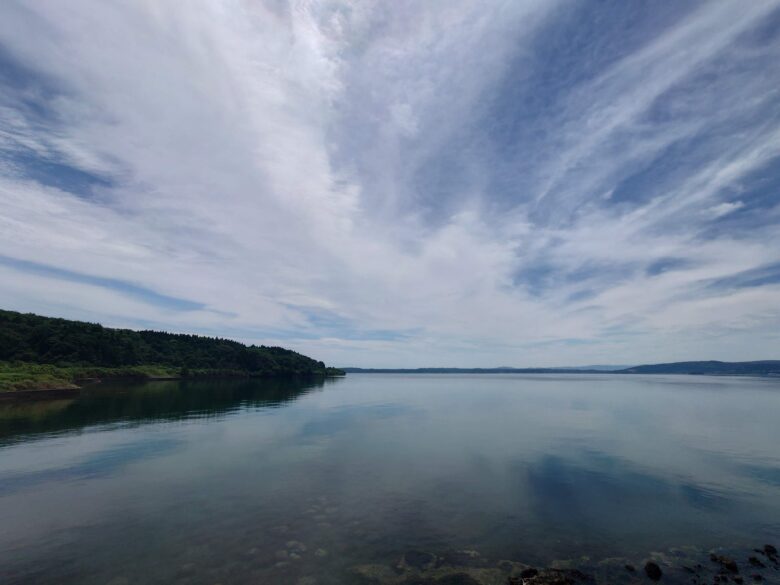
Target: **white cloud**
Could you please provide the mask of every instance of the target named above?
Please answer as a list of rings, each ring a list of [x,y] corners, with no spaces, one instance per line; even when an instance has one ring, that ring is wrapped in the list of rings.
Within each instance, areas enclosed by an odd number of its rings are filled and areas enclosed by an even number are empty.
[[[714,206],[709,209],[710,215],[714,218],[718,218],[729,214],[743,207],[744,207],[744,203],[740,201],[736,201],[732,202],[724,202]]]
[[[4,267],[0,303],[13,308],[100,319],[115,325],[142,321],[177,330],[225,331],[243,339],[288,345],[338,364],[364,365],[630,363],[655,354],[660,359],[707,357],[768,357],[760,347],[780,319],[780,296],[774,287],[739,292],[707,288],[713,280],[780,261],[776,211],[767,210],[753,232],[703,237],[716,219],[753,204],[742,184],[780,154],[776,120],[764,118],[779,80],[763,65],[780,56],[777,43],[740,50],[742,39],[778,7],[776,2],[708,3],[549,99],[548,117],[507,131],[507,144],[496,144],[492,133],[506,121],[489,117],[498,93],[515,84],[532,97],[530,81],[555,65],[537,58],[538,47],[557,38],[564,7],[547,1],[517,3],[429,2],[257,2],[200,0],[185,10],[172,3],[66,3],[37,1],[0,7],[0,43],[30,76],[0,90],[0,148],[11,155],[0,169],[0,255],[112,280],[205,305],[204,310],[172,311],[87,281],[76,283]],[[105,181],[71,191],[29,171],[29,158],[101,176]],[[698,140],[696,150],[678,164],[656,162],[671,149]],[[659,179],[621,188],[621,181],[656,164]],[[648,267],[671,257],[686,268],[655,274]],[[711,67],[720,72],[709,87],[698,78]],[[495,190],[496,178],[517,186],[511,194]],[[662,339],[670,354],[655,350]]]

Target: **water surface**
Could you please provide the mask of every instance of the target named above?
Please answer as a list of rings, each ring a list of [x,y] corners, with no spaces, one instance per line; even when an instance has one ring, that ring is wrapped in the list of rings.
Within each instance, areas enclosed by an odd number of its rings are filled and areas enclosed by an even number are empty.
[[[434,375],[350,374],[347,378],[323,381],[206,381],[100,385],[73,399],[0,405],[0,583],[347,583],[355,580],[354,565],[393,563],[406,551],[474,550],[491,559],[513,559],[544,566],[565,561],[593,564],[616,556],[638,563],[655,552],[674,554],[674,550],[745,549],[780,539],[780,380],[681,376],[571,375]]]

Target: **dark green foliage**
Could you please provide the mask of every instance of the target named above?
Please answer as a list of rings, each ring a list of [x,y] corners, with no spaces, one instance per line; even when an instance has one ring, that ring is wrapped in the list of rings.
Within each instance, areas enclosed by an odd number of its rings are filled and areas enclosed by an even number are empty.
[[[199,370],[242,372],[255,376],[331,374],[339,374],[321,362],[281,347],[249,346],[230,340],[192,335],[107,328],[96,324],[0,310],[0,361],[13,361],[64,366],[93,366],[114,368],[147,365],[175,368],[182,375],[186,376]]]

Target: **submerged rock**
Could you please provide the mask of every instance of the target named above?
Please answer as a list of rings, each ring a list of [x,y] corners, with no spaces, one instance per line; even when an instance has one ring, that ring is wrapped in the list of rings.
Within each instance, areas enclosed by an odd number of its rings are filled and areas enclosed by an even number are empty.
[[[660,580],[663,574],[661,569],[657,563],[649,561],[645,564],[644,570],[646,574],[651,580],[656,581]]]
[[[710,556],[710,560],[714,563],[718,563],[722,567],[728,571],[732,573],[739,573],[739,568],[736,561],[730,557],[721,556],[717,556],[713,554]]]
[[[436,566],[437,556],[430,553],[422,551],[409,551],[404,554],[400,564],[401,567],[410,567],[415,569],[424,570]]]
[[[444,576],[434,581],[438,585],[481,585],[479,581],[478,581],[466,573],[455,573],[455,574]]]
[[[634,566],[627,557],[612,557],[595,562],[585,557],[564,561],[553,561],[546,568],[537,568],[512,560],[491,560],[472,550],[460,550],[447,552],[411,550],[404,554],[398,563],[353,566],[352,572],[362,577],[358,582],[385,585],[589,585],[597,583],[615,585],[638,585],[644,579],[655,582],[663,581],[680,585],[743,585],[743,580],[738,563],[734,559],[739,558],[743,568],[752,565],[754,572],[743,579],[756,585],[764,583],[780,583],[777,578],[775,557],[771,547],[754,556],[748,557],[748,550],[717,549],[708,555],[714,564],[704,567],[707,551],[682,549],[672,555],[661,552],[650,554],[644,565]],[[720,553],[734,554],[733,558]],[[756,573],[755,568],[761,569],[761,574]]]
[[[588,575],[577,569],[571,570],[543,570],[534,580],[534,584],[553,585],[571,585],[575,583],[591,583],[595,581],[592,576]]]
[[[537,576],[539,572],[537,569],[533,568],[529,568],[524,570],[520,573],[520,577],[523,579],[529,579]]]
[[[763,562],[756,557],[755,556],[751,556],[748,560],[751,565],[757,567],[761,568],[765,568],[766,566]]]
[[[577,583],[590,583],[594,582],[594,578],[576,569],[562,569],[554,568],[537,570],[532,568],[527,568],[518,575],[509,578],[509,585],[573,585]],[[525,572],[526,577],[522,576]]]
[[[382,585],[507,585],[508,579],[519,575],[520,570],[527,568],[527,565],[513,564],[508,576],[507,571],[494,567],[462,567],[446,566],[430,567],[423,570],[402,564],[395,567],[380,564],[366,565],[359,565],[352,568],[352,572],[372,583],[378,583]],[[540,581],[534,578],[533,585],[552,585],[545,581]]]
[[[486,566],[487,562],[477,551],[463,549],[465,550],[450,551],[445,553],[438,558],[436,565],[438,567],[446,565],[468,567],[475,567]]]
[[[586,556],[584,556],[577,559],[558,559],[551,561],[550,566],[551,569],[562,570],[568,570],[576,568],[577,566],[581,566],[589,564],[590,558]]]
[[[286,543],[286,547],[290,552],[300,554],[306,551],[307,549],[306,545],[299,541],[295,540],[291,540]]]
[[[395,583],[399,582],[398,576],[395,571],[386,565],[376,564],[366,564],[362,565],[358,565],[351,568],[352,572],[372,582],[385,583]]]
[[[764,552],[769,556],[774,556],[778,554],[778,552],[777,548],[770,544],[765,544],[764,547]]]

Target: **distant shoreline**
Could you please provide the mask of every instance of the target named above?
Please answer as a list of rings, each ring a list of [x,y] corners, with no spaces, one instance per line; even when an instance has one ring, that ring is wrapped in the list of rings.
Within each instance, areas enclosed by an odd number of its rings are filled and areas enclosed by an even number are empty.
[[[625,368],[607,369],[602,367],[598,369],[558,368],[513,368],[509,367],[489,368],[440,368],[436,367],[424,368],[368,368],[344,367],[340,369],[348,373],[424,374],[664,374],[773,377],[780,376],[780,359],[743,362],[699,361],[640,365]]]

